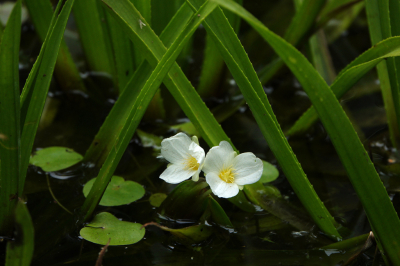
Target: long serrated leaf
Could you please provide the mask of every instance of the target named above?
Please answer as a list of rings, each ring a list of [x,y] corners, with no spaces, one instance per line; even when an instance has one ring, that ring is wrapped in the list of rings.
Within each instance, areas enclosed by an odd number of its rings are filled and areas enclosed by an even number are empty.
[[[217,45],[227,65],[230,70],[250,107],[255,118],[271,150],[274,154],[297,195],[315,222],[326,234],[335,238],[341,238],[335,227],[333,218],[326,209],[307,178],[297,159],[282,132],[255,71],[246,53],[237,37],[229,25],[221,9],[216,9],[206,20],[205,27],[208,33]],[[202,0],[189,1],[198,7]]]
[[[379,43],[358,57],[351,63],[344,68],[332,84],[331,89],[335,95],[339,99],[363,76],[385,58],[397,56],[400,56],[400,37],[393,37]],[[288,135],[303,133],[318,120],[318,116],[314,107],[311,107],[305,112],[287,132]]]
[[[20,124],[19,85],[19,52],[21,29],[21,0],[19,0],[15,5],[8,21],[0,42],[0,139],[0,166],[1,170],[0,177],[0,234],[10,235],[12,231],[12,214],[17,202],[18,196],[20,161]]]
[[[378,238],[386,254],[395,265],[400,265],[400,255],[398,251],[400,248],[400,221],[387,193],[367,153],[335,96],[326,83],[302,54],[291,45],[275,34],[273,33],[254,17],[240,6],[229,0],[211,0],[239,15],[251,25],[273,48],[285,62],[302,85],[316,109],[348,174],[350,180],[363,206],[375,234]]]
[[[390,58],[388,60],[380,63],[377,66],[378,75],[380,82],[387,118],[392,143],[395,147],[399,147],[400,143],[400,133],[399,126],[400,112],[399,93],[398,89],[399,85],[398,83],[394,59]],[[368,21],[371,43],[374,45],[383,40],[391,36],[389,6],[389,0],[366,0],[365,4]]]
[[[40,119],[46,98],[57,57],[63,35],[74,0],[67,0],[56,20],[58,8],[61,8],[62,1],[59,2],[54,17],[53,16],[54,26],[48,33],[37,60],[26,82],[21,98],[21,124],[23,127],[21,137],[21,145],[22,149],[21,154],[21,165],[19,193],[22,193],[26,172],[29,164],[29,160]]]

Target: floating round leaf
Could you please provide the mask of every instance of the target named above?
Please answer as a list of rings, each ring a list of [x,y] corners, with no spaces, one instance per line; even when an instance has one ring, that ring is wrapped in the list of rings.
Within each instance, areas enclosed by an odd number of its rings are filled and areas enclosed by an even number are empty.
[[[62,170],[67,168],[81,161],[83,157],[70,148],[62,147],[49,147],[37,151],[31,156],[30,160],[30,164],[40,167],[46,172],[50,172]]]
[[[151,205],[155,207],[159,207],[162,203],[167,197],[167,195],[163,193],[156,193],[152,195],[151,195],[149,199]]]
[[[105,191],[103,196],[99,204],[99,205],[104,206],[116,206],[128,204],[133,202],[143,197],[145,193],[144,187],[135,182],[131,181],[126,181],[121,177],[117,176],[113,176]],[[83,189],[84,196],[87,197],[96,179],[96,178],[89,180],[85,185]]]
[[[111,214],[106,212],[98,213],[91,222],[81,229],[80,233],[81,237],[88,241],[92,242],[97,244],[104,245],[110,240],[110,245],[128,245],[136,243],[142,239],[145,234],[145,230],[141,224],[123,221],[121,221],[117,218]]]
[[[268,183],[273,181],[277,179],[279,175],[279,172],[275,166],[263,160],[262,159],[263,165],[263,172],[261,177],[260,182],[264,183]]]

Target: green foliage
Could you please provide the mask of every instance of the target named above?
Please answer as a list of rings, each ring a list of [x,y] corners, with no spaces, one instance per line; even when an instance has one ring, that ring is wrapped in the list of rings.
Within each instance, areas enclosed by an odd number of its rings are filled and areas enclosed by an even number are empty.
[[[19,117],[20,113],[19,98],[19,70],[18,66],[19,62],[19,50],[21,26],[21,1],[18,1],[14,7],[0,41],[0,123],[1,127],[0,132],[0,167],[1,171],[0,180],[0,234],[7,235],[11,233],[12,225],[12,213],[17,201],[19,186],[23,186],[18,179],[20,167],[20,124]]]
[[[142,239],[145,234],[145,230],[140,223],[133,223],[120,220],[111,214],[106,212],[103,212],[96,215],[93,220],[80,230],[80,235],[86,240],[98,244],[102,245],[106,245],[110,239],[110,246],[121,245],[128,245],[136,243]]]
[[[50,172],[62,170],[74,165],[81,161],[84,157],[82,156],[71,149],[64,147],[49,147],[37,151],[31,156],[30,160],[30,164],[40,167],[46,172]]]
[[[6,259],[5,266],[27,266],[31,265],[31,261],[33,256],[34,246],[34,228],[32,220],[28,210],[24,202],[19,201],[15,209],[14,219],[15,223],[16,230],[15,239],[8,241],[7,245],[6,254]]]
[[[21,137],[21,157],[20,180],[19,194],[22,194],[23,186],[35,137],[38,126],[49,88],[60,45],[62,40],[67,21],[73,5],[74,0],[67,0],[61,10],[62,0],[58,4],[52,20],[50,24],[49,30],[38,57],[25,84],[23,91],[20,97],[21,111],[21,125],[23,125]]]
[[[160,207],[162,203],[162,202],[169,196],[163,193],[154,193],[156,194],[152,194],[149,199],[151,205],[155,207]]]
[[[116,206],[128,204],[133,202],[143,197],[145,193],[144,187],[135,182],[131,181],[126,181],[121,177],[117,176],[113,176],[104,193],[99,204],[99,205],[104,206]],[[95,177],[86,183],[83,189],[83,193],[86,198],[95,181]]]
[[[262,183],[268,183],[273,181],[277,179],[279,175],[279,172],[276,167],[269,163],[265,161],[263,161],[263,172],[260,181]]]
[[[190,245],[197,244],[205,240],[211,236],[213,232],[213,231],[212,227],[204,224],[195,225],[179,229],[172,229],[155,223],[151,223],[148,225],[154,225],[160,228],[165,231],[169,232],[175,237],[176,241],[186,245]]]
[[[217,2],[232,11],[237,13],[257,30],[262,36],[274,49],[291,70],[303,87],[317,111],[334,145],[354,187],[362,203],[375,234],[379,238],[384,250],[393,262],[400,263],[400,258],[397,251],[400,247],[400,221],[396,213],[385,189],[373,165],[355,131],[336,98],[329,87],[303,55],[292,46],[270,31],[250,14],[238,5],[235,5],[232,1],[216,0],[211,0]],[[385,216],[385,220],[380,218]]]
[[[222,10],[218,8],[205,21],[204,25],[208,33],[218,45],[221,54],[252,111],[253,115],[271,150],[274,154],[297,195],[318,226],[326,233],[331,236],[340,237],[334,225],[333,218],[326,209],[311,185],[281,130],[264,91],[255,71],[246,53],[239,40],[224,16]],[[194,8],[198,8],[200,0],[196,0]],[[226,3],[231,3],[239,7],[241,6],[234,2],[230,1]]]
[[[340,99],[356,82],[384,59],[386,58],[400,55],[399,44],[400,46],[400,37],[391,37],[377,44],[373,47],[359,56],[351,63],[344,68],[339,74],[330,87],[335,96]],[[318,120],[318,116],[315,107],[311,107],[298,120],[287,133],[289,135],[303,133],[314,123]]]

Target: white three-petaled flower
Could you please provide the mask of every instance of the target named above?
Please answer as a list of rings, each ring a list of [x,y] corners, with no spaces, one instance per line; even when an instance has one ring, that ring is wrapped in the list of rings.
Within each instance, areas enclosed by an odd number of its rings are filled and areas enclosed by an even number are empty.
[[[262,161],[250,152],[239,154],[238,156],[229,143],[225,141],[221,141],[219,145],[211,148],[207,154],[204,164],[203,169],[202,169],[206,175],[206,181],[210,186],[212,191],[217,197],[228,198],[236,196],[239,192],[239,189],[243,188],[243,185],[255,183],[260,179],[263,171],[263,166]]]
[[[193,176],[193,181],[198,181],[200,172],[205,158],[205,152],[198,144],[197,138],[195,137],[191,140],[185,133],[179,133],[174,136],[163,140],[161,143],[161,156],[170,162],[170,164],[165,171],[159,177],[169,183],[176,184],[181,182]]]

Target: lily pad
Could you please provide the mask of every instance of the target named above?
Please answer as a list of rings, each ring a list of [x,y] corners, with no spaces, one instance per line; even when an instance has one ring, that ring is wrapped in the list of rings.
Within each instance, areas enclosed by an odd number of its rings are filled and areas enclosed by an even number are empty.
[[[151,195],[149,199],[151,205],[155,207],[159,207],[162,203],[167,197],[167,195],[163,193],[156,193],[152,195]]]
[[[78,163],[83,160],[83,156],[73,150],[69,148],[63,147],[49,147],[37,151],[31,156],[30,160],[30,164],[40,167],[46,172],[60,171]]]
[[[133,202],[143,197],[145,193],[143,186],[133,181],[125,181],[124,178],[117,176],[113,176],[105,191],[105,192],[99,204],[99,205],[104,206],[116,206],[128,204]],[[84,185],[83,192],[84,196],[87,197],[96,179],[95,177],[88,182]]]
[[[273,181],[277,179],[279,175],[279,172],[275,166],[263,160],[263,172],[260,181],[263,183],[268,183]]]
[[[145,234],[145,230],[141,224],[123,221],[121,221],[117,218],[111,214],[106,212],[103,212],[96,215],[92,221],[83,228],[81,229],[80,233],[81,237],[88,241],[98,244],[102,245],[106,245],[111,238],[109,245],[128,245],[136,243],[142,239]]]

